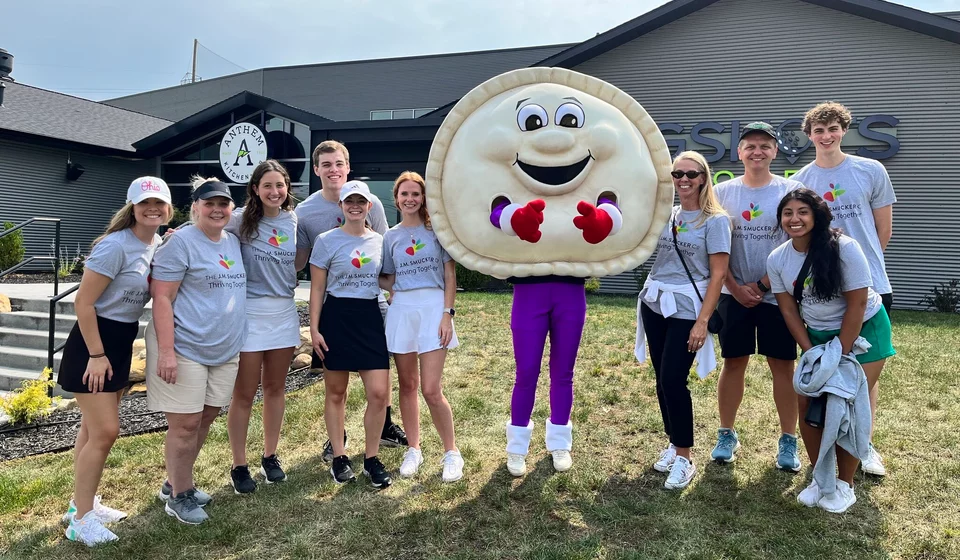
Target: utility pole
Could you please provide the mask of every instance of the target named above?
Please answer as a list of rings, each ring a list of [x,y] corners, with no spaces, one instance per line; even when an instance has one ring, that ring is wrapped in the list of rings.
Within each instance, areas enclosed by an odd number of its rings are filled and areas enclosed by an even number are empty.
[[[191,83],[196,83],[196,68],[197,62],[198,40],[194,38],[193,49],[192,66],[191,79]]]

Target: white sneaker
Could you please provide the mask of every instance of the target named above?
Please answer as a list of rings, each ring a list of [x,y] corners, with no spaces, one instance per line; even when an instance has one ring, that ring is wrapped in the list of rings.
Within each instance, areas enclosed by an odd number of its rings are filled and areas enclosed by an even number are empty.
[[[864,472],[871,475],[882,477],[886,475],[886,470],[882,458],[871,444],[868,459],[862,462],[861,467]]]
[[[406,478],[412,477],[416,475],[420,466],[423,462],[422,454],[420,450],[412,447],[409,447],[405,455],[399,470],[400,475]]]
[[[856,503],[857,499],[853,487],[844,481],[837,479],[837,488],[835,492],[831,494],[822,496],[818,502],[818,506],[825,511],[832,513],[843,513]]]
[[[127,513],[102,504],[100,496],[97,495],[94,497],[93,510],[102,523],[110,523],[122,521],[128,517]],[[63,522],[69,524],[72,517],[76,514],[77,510],[74,499],[70,499],[68,510],[62,518]]]
[[[553,464],[556,472],[567,472],[572,466],[572,459],[570,451],[561,449],[552,451]]]
[[[526,454],[511,453],[507,452],[507,467],[510,474],[516,477],[519,477],[524,475],[526,471],[526,464],[525,462]]]
[[[797,501],[801,504],[807,507],[816,507],[822,495],[815,478],[805,489],[798,494]]]
[[[79,519],[72,515],[64,535],[70,540],[83,543],[89,547],[93,547],[97,545],[113,541],[118,540],[118,536],[104,526],[94,510],[92,510]]]
[[[684,457],[677,456],[672,466],[668,477],[663,486],[668,489],[681,489],[686,487],[692,480],[696,472],[696,468],[694,464]]]
[[[460,480],[463,474],[464,461],[461,454],[458,450],[445,452],[442,462],[443,463],[442,478],[443,482],[454,482]]]
[[[654,470],[665,473],[670,471],[676,459],[677,455],[675,446],[671,443],[668,447],[661,452],[658,460],[653,465]]]

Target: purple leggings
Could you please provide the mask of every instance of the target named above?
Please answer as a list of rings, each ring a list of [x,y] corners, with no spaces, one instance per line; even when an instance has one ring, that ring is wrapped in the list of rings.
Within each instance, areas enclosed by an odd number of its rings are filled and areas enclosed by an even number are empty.
[[[585,290],[583,285],[558,282],[547,282],[532,284],[515,284],[511,322],[516,363],[516,376],[511,405],[511,423],[515,426],[528,426],[532,413],[546,338],[549,331],[551,347],[549,363],[550,377],[550,422],[556,425],[565,425],[569,422],[573,400],[573,372],[586,316]]]

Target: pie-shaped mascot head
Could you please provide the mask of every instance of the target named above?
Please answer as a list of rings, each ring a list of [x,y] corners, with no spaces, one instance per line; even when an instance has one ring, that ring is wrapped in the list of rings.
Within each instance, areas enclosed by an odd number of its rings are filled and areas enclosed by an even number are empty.
[[[632,97],[604,81],[562,68],[526,68],[505,73],[481,84],[461,99],[446,117],[432,145],[427,168],[427,201],[433,227],[442,245],[463,266],[497,277],[559,275],[584,277],[616,274],[636,267],[649,257],[670,214],[674,195],[669,150],[654,121]]]

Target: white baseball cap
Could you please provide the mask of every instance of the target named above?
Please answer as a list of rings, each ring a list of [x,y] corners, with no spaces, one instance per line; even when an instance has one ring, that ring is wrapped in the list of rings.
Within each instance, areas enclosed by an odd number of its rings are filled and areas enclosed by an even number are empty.
[[[339,199],[342,203],[348,196],[356,194],[362,196],[369,202],[373,202],[373,196],[367,184],[361,181],[355,180],[347,182],[342,186]]]
[[[128,188],[127,195],[127,202],[136,204],[150,198],[156,198],[172,205],[172,199],[169,187],[162,179],[156,177],[146,176],[135,179]]]

